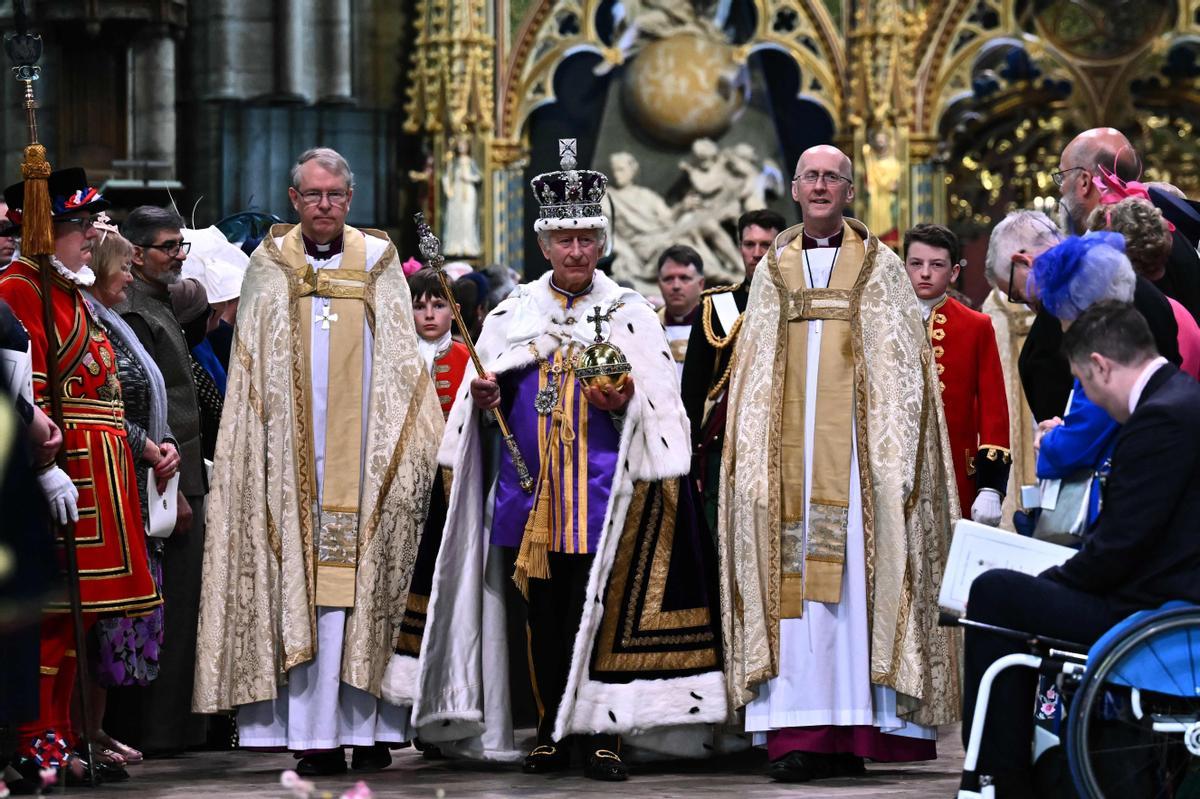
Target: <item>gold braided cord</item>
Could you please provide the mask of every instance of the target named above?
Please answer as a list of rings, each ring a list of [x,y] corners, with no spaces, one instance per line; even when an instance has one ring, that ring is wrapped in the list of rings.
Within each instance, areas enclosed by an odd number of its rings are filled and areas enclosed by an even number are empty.
[[[744,313],[740,314],[726,337],[721,338],[716,335],[712,327],[712,300],[708,299],[702,306],[702,326],[706,339],[710,345],[719,350],[726,348],[737,336],[744,318]]]
[[[728,335],[723,338],[716,336],[712,326],[712,301],[709,297],[702,305],[702,329],[709,344],[718,350],[723,350],[732,344],[737,337],[745,317],[745,313],[739,315]],[[708,401],[716,401],[726,386],[731,375],[733,360],[731,356],[727,361],[725,369],[718,381],[710,389],[707,395]]]

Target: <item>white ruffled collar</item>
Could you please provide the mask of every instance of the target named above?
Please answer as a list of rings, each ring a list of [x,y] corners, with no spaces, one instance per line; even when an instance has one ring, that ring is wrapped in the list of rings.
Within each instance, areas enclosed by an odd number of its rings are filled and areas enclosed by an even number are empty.
[[[68,268],[55,256],[51,254],[50,262],[57,273],[66,280],[82,288],[87,288],[92,286],[95,282],[96,277],[94,272],[86,265],[82,266],[78,271],[73,271]]]
[[[418,336],[418,351],[420,356],[424,362],[428,371],[432,372],[435,361],[449,350],[451,343],[451,331],[447,330],[447,332],[437,340],[433,341],[429,341]]]

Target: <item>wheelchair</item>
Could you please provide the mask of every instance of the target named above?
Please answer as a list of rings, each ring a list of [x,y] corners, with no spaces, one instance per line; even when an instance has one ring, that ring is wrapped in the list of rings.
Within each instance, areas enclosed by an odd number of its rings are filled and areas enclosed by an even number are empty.
[[[1030,652],[1006,655],[991,665],[981,680],[973,722],[966,749],[958,799],[994,799],[990,775],[977,773],[977,765],[992,684],[998,675],[1008,668],[1030,668],[1053,680],[1064,703],[1065,740],[1038,725],[1032,747],[1034,761],[1056,745],[1064,748],[1074,792],[1085,799],[1189,799],[1200,796],[1200,606],[1172,601],[1157,609],[1137,612],[1112,628],[1090,648],[1071,642],[1025,633],[965,619],[944,619],[948,623],[1026,641]]]

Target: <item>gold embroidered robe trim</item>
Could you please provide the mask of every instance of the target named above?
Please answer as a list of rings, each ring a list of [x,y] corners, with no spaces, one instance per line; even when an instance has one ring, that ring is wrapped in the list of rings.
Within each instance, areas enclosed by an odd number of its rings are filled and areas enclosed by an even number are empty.
[[[317,311],[328,303],[324,317],[329,330],[327,387],[330,395],[337,394],[337,403],[327,403],[325,426],[325,452],[322,487],[318,513],[316,552],[316,606],[354,607],[361,480],[364,335],[364,303],[367,280],[365,235],[345,235],[342,259],[337,269],[313,270],[307,261],[299,228],[295,228],[282,238],[281,255],[296,272],[307,275],[315,272],[310,305],[310,324],[316,324]],[[311,352],[306,362],[311,379]]]
[[[854,396],[853,356],[850,343],[853,312],[853,290],[864,272],[865,247],[861,238],[847,227],[826,287],[807,287],[805,253],[800,236],[783,248],[776,261],[779,274],[789,291],[786,335],[789,366],[785,371],[781,439],[783,523],[781,549],[781,618],[801,617],[804,599],[833,604],[840,602],[847,533]],[[811,495],[806,497],[805,480],[806,431],[805,418],[809,321],[823,319],[812,459]],[[805,520],[806,498],[809,516]]]
[[[218,439],[214,483],[209,496],[193,707],[197,712],[212,713],[276,697],[289,669],[314,657],[317,643],[315,613],[315,484],[307,349],[312,323],[307,296],[317,288],[319,273],[287,263],[276,240],[286,235],[292,226],[276,226],[252,257],[244,280],[224,414]],[[355,604],[347,614],[341,659],[341,681],[377,696],[403,613],[435,469],[436,448],[444,423],[433,385],[418,351],[407,283],[394,247],[386,243],[361,289],[368,325],[374,324],[372,375],[367,402],[354,578]],[[387,240],[385,234],[346,227],[344,236]]]
[[[860,468],[870,644],[871,682],[895,690],[900,714],[916,724],[933,725],[956,721],[960,712],[957,633],[937,627],[937,595],[957,507],[953,466],[945,429],[932,354],[916,299],[900,259],[854,219],[845,223],[865,241],[864,274],[851,295],[859,310],[851,321],[855,376],[855,428]],[[723,459],[718,538],[727,682],[732,703],[739,708],[754,698],[758,685],[778,674],[780,602],[781,436],[790,293],[779,272],[777,258],[768,257],[767,268],[755,271],[729,389],[730,406]],[[802,225],[780,233],[775,248],[785,246],[801,234]]]

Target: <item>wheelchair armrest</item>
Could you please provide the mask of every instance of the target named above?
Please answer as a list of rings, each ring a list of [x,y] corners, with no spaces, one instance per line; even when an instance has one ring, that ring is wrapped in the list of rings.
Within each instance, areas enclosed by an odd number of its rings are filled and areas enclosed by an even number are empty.
[[[939,625],[946,626],[956,625],[961,627],[974,629],[1012,639],[1025,642],[1031,651],[1044,652],[1050,649],[1063,650],[1069,653],[1087,653],[1089,646],[1082,644],[1039,634],[1033,634],[1000,626],[972,620],[965,617],[956,617],[952,614],[942,612],[939,616]]]

